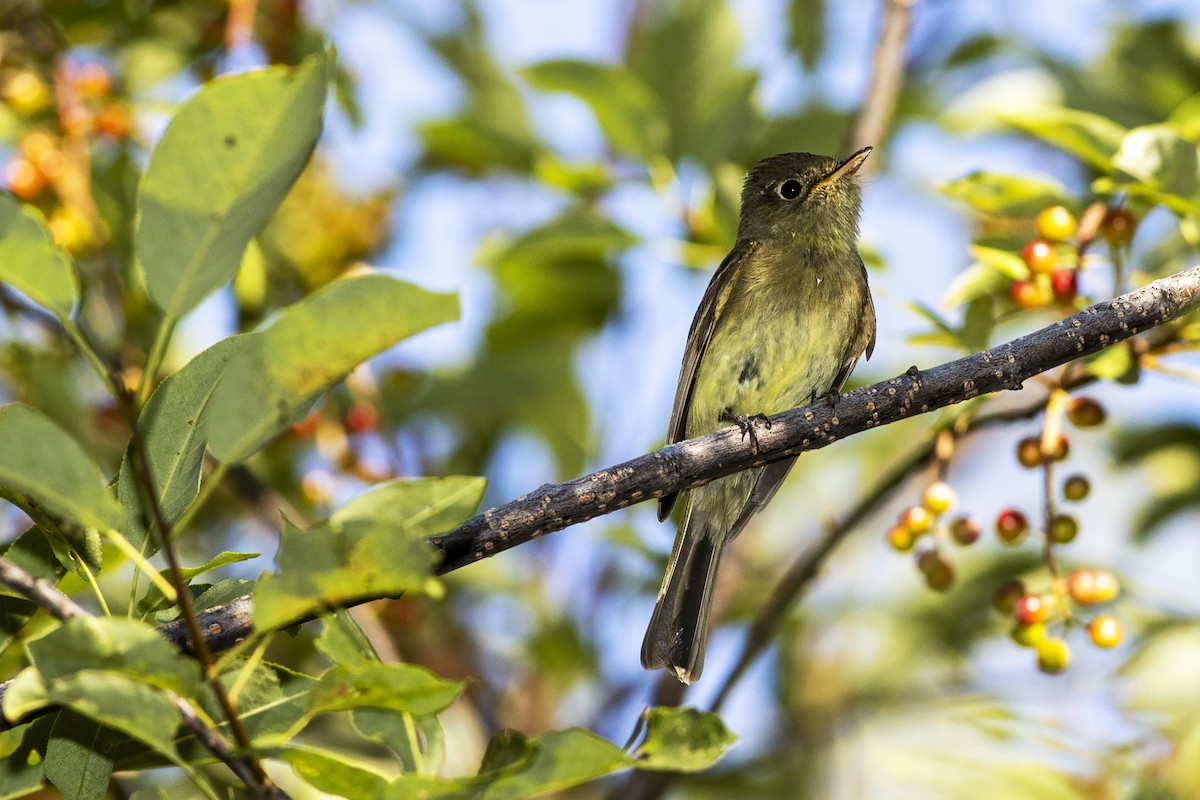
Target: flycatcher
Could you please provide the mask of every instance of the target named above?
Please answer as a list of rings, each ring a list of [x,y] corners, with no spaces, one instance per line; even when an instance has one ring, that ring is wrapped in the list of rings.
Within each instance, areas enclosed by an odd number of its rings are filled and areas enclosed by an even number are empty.
[[[876,322],[865,269],[857,248],[861,190],[855,174],[872,150],[868,146],[843,160],[805,153],[784,153],[761,160],[745,178],[736,243],[710,281],[690,328],[669,427],[668,442],[673,443],[736,424],[753,437],[757,416],[775,414],[837,393],[864,352],[869,359],[875,342]],[[719,479],[682,493],[679,528],[641,653],[644,668],[668,667],[685,685],[701,677],[718,565],[724,548],[771,499],[795,461],[795,456]],[[667,518],[678,496],[670,495],[659,499],[658,519]]]

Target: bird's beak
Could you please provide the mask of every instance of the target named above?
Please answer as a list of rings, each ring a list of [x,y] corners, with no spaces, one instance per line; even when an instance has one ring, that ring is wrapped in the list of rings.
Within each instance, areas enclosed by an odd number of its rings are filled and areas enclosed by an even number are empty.
[[[870,145],[861,149],[840,162],[832,172],[817,183],[816,188],[825,186],[836,182],[857,172],[866,159],[871,153],[873,149]]]

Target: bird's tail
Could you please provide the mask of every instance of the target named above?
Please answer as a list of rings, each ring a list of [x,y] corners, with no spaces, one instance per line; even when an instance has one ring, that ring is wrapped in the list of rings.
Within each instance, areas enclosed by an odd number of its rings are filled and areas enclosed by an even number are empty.
[[[725,532],[708,530],[710,522],[696,518],[697,525],[692,526],[693,516],[685,512],[654,611],[643,642],[641,656],[643,666],[648,669],[668,667],[682,683],[689,684],[700,678],[709,629],[709,620],[719,563],[725,544]]]

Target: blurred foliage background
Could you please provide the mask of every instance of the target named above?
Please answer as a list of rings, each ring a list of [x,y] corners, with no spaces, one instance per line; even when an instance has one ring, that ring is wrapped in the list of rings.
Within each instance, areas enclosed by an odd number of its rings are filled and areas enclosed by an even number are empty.
[[[332,41],[340,57],[323,140],[308,170],[245,259],[236,281],[188,317],[168,356],[168,368],[365,263],[462,296],[463,321],[422,335],[356,372],[283,440],[228,477],[185,546],[198,561],[219,549],[273,553],[280,509],[294,520],[317,519],[376,481],[402,475],[482,474],[490,479],[487,506],[660,445],[688,324],[710,272],[734,239],[741,175],[757,159],[779,151],[845,152],[881,22],[880,2],[673,0],[334,2],[180,0],[152,4],[10,0],[0,5],[0,120],[5,186],[45,211],[58,242],[74,254],[85,286],[81,323],[104,354],[134,377],[146,359],[156,317],[132,262],[128,228],[139,173],[172,108],[207,77],[264,63],[292,63]],[[1005,507],[1039,516],[1041,479],[1012,456],[1018,439],[1041,429],[1038,415],[964,436],[941,471],[986,531],[981,544],[951,552],[956,582],[947,594],[928,591],[919,571],[882,541],[893,517],[937,477],[933,468],[908,472],[841,546],[777,640],[726,699],[721,712],[741,741],[715,769],[672,784],[673,797],[1169,798],[1200,797],[1200,631],[1195,577],[1200,566],[1200,367],[1186,329],[1171,350],[1137,359],[1124,349],[1093,370],[1107,425],[1073,432],[1066,470],[1087,474],[1095,490],[1077,509],[1080,537],[1058,552],[1066,567],[1105,567],[1120,576],[1125,641],[1111,651],[1089,647],[1081,630],[1067,632],[1075,657],[1065,674],[1043,675],[988,604],[994,587],[1014,575],[1045,586],[1038,536],[1010,549],[990,535],[991,520]],[[861,228],[880,318],[880,345],[852,386],[996,343],[1114,293],[1113,258],[1102,246],[1078,257],[1079,298],[1020,307],[1008,295],[1014,260],[1043,206],[1125,202],[1139,224],[1131,245],[1114,253],[1132,285],[1194,265],[1200,238],[1195,144],[1200,138],[1200,9],[1190,2],[919,0],[913,5],[903,86],[887,140],[876,142]],[[477,677],[446,717],[448,772],[473,772],[490,733],[506,725],[528,733],[577,724],[624,742],[658,677],[641,672],[637,652],[672,536],[647,506],[600,519],[452,574],[446,601],[415,598],[376,603],[356,615],[377,647],[450,678]],[[804,458],[774,504],[727,558],[707,674],[685,702],[706,707],[734,662],[749,622],[784,565],[961,408],[864,434]],[[0,392],[38,407],[82,439],[111,475],[125,446],[115,412],[64,343],[4,298]],[[1170,124],[1170,136],[1137,157],[1113,159],[1127,129]],[[313,657],[311,636],[276,644],[293,664]],[[269,565],[268,558],[225,567],[223,577],[250,578]],[[1002,410],[1037,401],[1037,387],[989,402]],[[621,795],[624,779],[591,787],[579,796]],[[14,509],[4,524],[10,538],[25,524]]]

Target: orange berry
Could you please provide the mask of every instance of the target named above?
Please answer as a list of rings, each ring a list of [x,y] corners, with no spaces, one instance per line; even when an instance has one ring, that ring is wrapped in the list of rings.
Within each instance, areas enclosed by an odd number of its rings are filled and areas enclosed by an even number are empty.
[[[108,95],[111,91],[113,83],[112,75],[104,64],[94,62],[88,62],[76,66],[73,76],[73,82],[78,93],[85,98],[100,98]]]
[[[17,157],[7,164],[4,171],[4,181],[11,192],[23,201],[31,201],[41,194],[46,184],[45,176],[41,172],[36,165],[23,157]]]
[[[901,513],[899,520],[899,524],[904,525],[913,535],[919,535],[928,532],[932,526],[933,516],[924,506],[910,506]]]
[[[20,71],[10,76],[3,86],[3,95],[13,109],[23,115],[30,115],[35,114],[45,109],[49,106],[51,98],[49,88],[39,75],[31,71]]]
[[[1039,595],[1033,594],[1026,594],[1015,601],[1013,608],[1013,614],[1017,623],[1023,625],[1031,625],[1035,623],[1043,623],[1049,620],[1051,613],[1051,606],[1048,600]]]
[[[1123,637],[1123,631],[1120,621],[1111,615],[1100,615],[1091,620],[1087,626],[1087,631],[1092,642],[1097,646],[1103,648],[1112,648],[1119,644]]]
[[[1009,297],[1015,307],[1026,310],[1035,308],[1045,305],[1047,301],[1046,295],[1034,281],[1024,280],[1018,280],[1009,285]]]
[[[903,524],[896,524],[890,528],[887,534],[887,540],[889,545],[898,552],[908,552],[913,548],[916,538]]]
[[[132,123],[128,113],[124,107],[116,104],[107,104],[98,110],[93,121],[96,130],[102,134],[115,138],[125,138],[132,132]]]
[[[1033,274],[1049,274],[1054,271],[1057,265],[1057,254],[1052,244],[1044,239],[1035,239],[1028,242],[1021,251],[1021,256]]]

